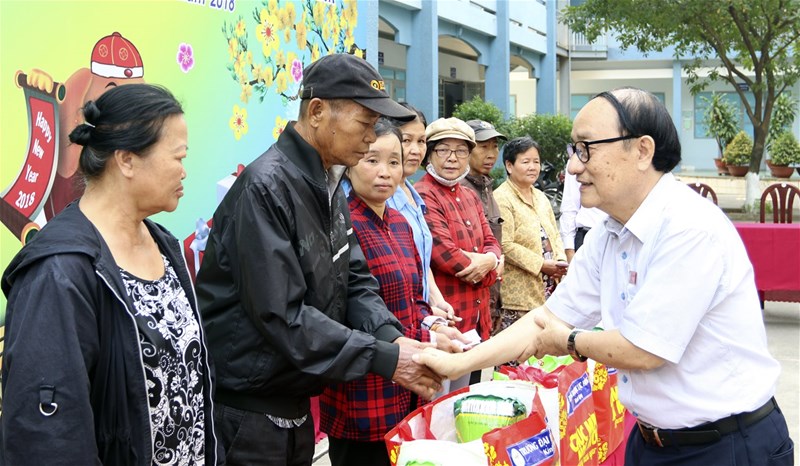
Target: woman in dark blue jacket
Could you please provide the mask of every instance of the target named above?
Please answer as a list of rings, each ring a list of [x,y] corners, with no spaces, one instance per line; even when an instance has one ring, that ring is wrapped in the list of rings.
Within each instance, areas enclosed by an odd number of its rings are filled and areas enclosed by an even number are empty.
[[[18,253],[3,275],[2,288],[7,297],[5,354],[2,367],[3,403],[0,421],[3,464],[91,465],[216,464],[216,441],[213,431],[211,369],[193,290],[177,239],[146,217],[162,211],[174,211],[183,192],[182,181],[186,175],[182,162],[187,153],[187,130],[181,106],[166,89],[146,84],[134,84],[111,89],[84,108],[85,121],[70,134],[70,141],[83,146],[79,166],[86,180],[85,194],[53,219]]]

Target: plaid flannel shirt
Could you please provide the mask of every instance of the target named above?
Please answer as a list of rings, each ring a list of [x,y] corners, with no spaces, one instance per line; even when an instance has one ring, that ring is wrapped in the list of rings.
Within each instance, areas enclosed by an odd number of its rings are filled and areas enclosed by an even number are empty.
[[[421,341],[430,341],[429,332],[421,328],[422,319],[432,313],[422,297],[421,263],[414,243],[412,230],[401,213],[387,207],[382,219],[359,198],[351,193],[349,203],[353,228],[367,260],[371,273],[376,277],[380,287],[379,293],[390,310],[405,328],[404,336]],[[334,438],[361,441],[381,441],[386,433],[418,406],[411,406],[412,393],[398,384],[374,374],[368,374],[364,378],[344,383],[336,383],[327,387],[320,397],[320,429]]]
[[[457,315],[463,319],[457,326],[463,333],[476,327],[482,339],[488,339],[492,327],[490,311],[490,286],[496,282],[496,273],[493,269],[478,284],[466,283],[454,275],[468,266],[471,261],[463,251],[482,253],[491,252],[499,258],[501,254],[501,247],[491,231],[478,196],[473,191],[458,184],[452,187],[443,186],[427,173],[414,186],[427,204],[426,220],[430,228],[433,239],[431,266],[435,280],[445,300],[452,305]]]

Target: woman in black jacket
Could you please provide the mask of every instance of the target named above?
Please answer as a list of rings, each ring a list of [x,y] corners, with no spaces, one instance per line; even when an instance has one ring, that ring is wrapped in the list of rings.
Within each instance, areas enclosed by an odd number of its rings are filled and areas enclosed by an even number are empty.
[[[181,161],[187,156],[187,129],[181,106],[165,88],[144,84],[133,84],[111,89],[83,109],[85,121],[70,134],[70,141],[83,146],[79,163],[87,185],[83,196],[50,221],[16,256],[3,275],[2,288],[7,297],[5,355],[3,359],[2,456],[4,464],[125,465],[177,464],[210,465],[217,464],[211,398],[211,369],[192,285],[177,240],[163,228],[146,218],[161,211],[174,211],[183,192],[182,181],[186,174]]]

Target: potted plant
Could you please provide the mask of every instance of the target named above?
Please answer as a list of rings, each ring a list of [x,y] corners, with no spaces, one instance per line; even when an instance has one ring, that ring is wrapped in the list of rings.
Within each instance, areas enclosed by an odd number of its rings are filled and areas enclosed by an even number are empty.
[[[728,174],[726,163],[723,155],[726,147],[736,135],[738,130],[738,121],[736,110],[732,104],[724,99],[724,95],[719,93],[713,93],[710,99],[703,98],[707,104],[704,114],[704,120],[706,127],[706,135],[715,139],[718,147],[718,152],[717,156],[714,160],[719,174]]]
[[[800,163],[800,144],[790,131],[784,131],[777,136],[771,143],[769,152],[770,158],[768,159],[767,164],[773,177],[780,178],[790,178],[794,170],[790,165]]]
[[[730,175],[735,176],[745,176],[749,170],[749,166],[753,145],[753,140],[744,131],[740,131],[731,141],[726,147],[724,152],[724,156]]]
[[[767,149],[775,139],[782,133],[790,129],[796,117],[797,111],[797,101],[792,98],[790,94],[783,92],[775,101],[769,126],[767,141]]]

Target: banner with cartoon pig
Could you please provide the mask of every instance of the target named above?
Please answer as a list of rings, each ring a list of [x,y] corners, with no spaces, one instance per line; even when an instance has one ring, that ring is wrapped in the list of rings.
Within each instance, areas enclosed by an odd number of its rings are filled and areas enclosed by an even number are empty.
[[[228,186],[241,165],[251,162],[274,142],[289,120],[296,119],[299,108],[298,94],[304,66],[329,53],[353,53],[364,57],[367,37],[377,37],[377,18],[359,17],[359,6],[369,0],[177,0],[152,2],[130,1],[34,1],[10,0],[0,2],[0,217],[0,266],[3,271],[18,250],[49,220],[84,191],[78,168],[79,147],[69,143],[68,135],[82,120],[81,107],[112,87],[141,82],[155,83],[168,87],[183,104],[189,135],[185,195],[175,212],[154,217],[190,247],[201,248],[207,220],[211,218],[219,200],[221,187]],[[0,295],[0,326],[5,321],[6,298]]]

